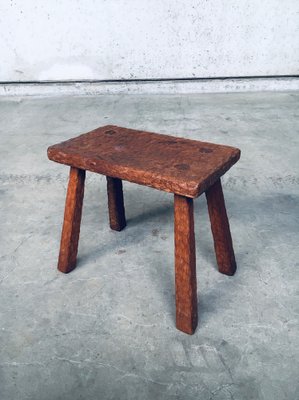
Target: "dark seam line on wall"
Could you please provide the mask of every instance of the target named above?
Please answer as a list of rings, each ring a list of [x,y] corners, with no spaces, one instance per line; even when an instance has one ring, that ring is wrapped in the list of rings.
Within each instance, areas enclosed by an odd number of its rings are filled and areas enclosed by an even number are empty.
[[[0,84],[4,84],[8,85],[13,84],[55,84],[60,83],[64,84],[83,83],[124,83],[145,82],[143,83],[152,82],[168,82],[201,81],[226,80],[232,80],[255,79],[265,79],[294,78],[298,78],[299,75],[268,75],[266,76],[243,76],[223,77],[219,77],[197,78],[193,77],[185,78],[161,78],[139,79],[118,79],[96,80],[85,79],[73,80],[58,80],[26,81],[0,81]]]

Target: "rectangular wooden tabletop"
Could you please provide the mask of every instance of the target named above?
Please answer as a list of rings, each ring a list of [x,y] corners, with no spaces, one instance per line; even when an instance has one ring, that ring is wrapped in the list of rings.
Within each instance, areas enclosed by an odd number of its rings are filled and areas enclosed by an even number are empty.
[[[240,150],[233,147],[175,137],[171,136],[130,129],[109,125],[97,129],[77,137],[49,147],[48,152],[49,159],[67,165],[144,185],[193,198],[197,197],[202,193],[231,167],[240,157]]]

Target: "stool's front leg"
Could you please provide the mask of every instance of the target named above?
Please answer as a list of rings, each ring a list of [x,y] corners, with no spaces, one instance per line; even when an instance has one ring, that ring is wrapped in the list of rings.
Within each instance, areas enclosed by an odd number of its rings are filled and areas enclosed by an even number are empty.
[[[236,264],[232,241],[228,219],[226,211],[223,193],[220,178],[206,191],[206,195],[211,225],[212,232],[214,240],[214,244],[218,266],[219,272],[228,275],[233,275],[236,270]]]
[[[126,225],[125,211],[124,204],[122,184],[122,179],[114,178],[107,176],[107,184],[108,202],[109,216],[110,228],[117,231],[121,231]]]
[[[193,334],[196,328],[198,320],[197,307],[197,294],[196,271],[195,241],[194,232],[194,222],[193,199],[174,194],[174,219],[175,241],[175,275],[176,297],[176,325],[179,330],[189,334]]]
[[[78,169],[71,166],[70,171],[66,200],[63,227],[62,232],[59,257],[58,264],[58,268],[61,272],[66,273],[71,272],[76,266],[76,262],[80,229],[82,208],[84,192],[85,170]]]

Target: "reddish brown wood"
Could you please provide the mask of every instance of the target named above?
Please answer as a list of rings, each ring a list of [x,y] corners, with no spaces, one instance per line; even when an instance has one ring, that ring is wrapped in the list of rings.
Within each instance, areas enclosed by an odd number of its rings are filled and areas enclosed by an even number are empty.
[[[85,171],[71,166],[70,171],[66,200],[63,227],[62,232],[58,264],[58,268],[62,273],[67,273],[73,270],[76,266],[76,262],[80,229],[83,199],[84,193]]]
[[[107,176],[111,176],[193,198],[197,197],[202,193],[231,167],[240,158],[240,150],[231,147],[142,131],[133,130],[114,126],[105,126],[48,148],[48,156],[51,160],[85,170],[100,173]]]
[[[176,297],[176,325],[179,330],[189,334],[193,334],[196,328],[198,322],[197,305],[196,261],[195,248],[194,225],[193,199],[178,195],[174,195],[174,220],[175,242],[175,275]]]
[[[227,215],[223,195],[220,178],[240,158],[240,150],[226,146],[123,128],[115,126],[104,126],[88,133],[48,148],[48,156],[51,160],[71,166],[58,265],[59,270],[66,273],[75,268],[76,263],[84,190],[85,170],[107,175],[108,204],[110,225],[113,230],[122,230],[126,224],[122,185],[122,179],[174,193],[175,260],[176,310],[176,327],[182,331],[190,334],[194,333],[198,322],[197,305],[196,270],[193,206],[193,198],[198,197],[201,193],[206,192],[217,260],[220,272],[230,275],[234,274],[236,265]]]
[[[218,266],[220,272],[227,275],[233,275],[236,270],[236,264],[232,241],[228,219],[226,211],[225,203],[220,178],[206,191],[206,195],[211,225],[212,232],[214,240],[214,244]]]
[[[121,231],[126,225],[125,211],[124,204],[123,195],[122,180],[115,178],[106,176],[107,182],[108,204],[109,216],[110,226],[112,230]]]

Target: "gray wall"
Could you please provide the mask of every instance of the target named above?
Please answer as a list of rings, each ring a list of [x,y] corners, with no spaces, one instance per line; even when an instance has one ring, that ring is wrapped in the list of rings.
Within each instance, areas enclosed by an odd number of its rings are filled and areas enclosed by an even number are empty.
[[[204,1],[200,0],[149,0],[54,0],[48,1],[20,0],[10,1],[0,0],[0,50],[1,54],[0,73],[0,80],[5,81],[89,79],[186,78],[275,75],[291,75],[299,73],[299,0],[227,0]]]

